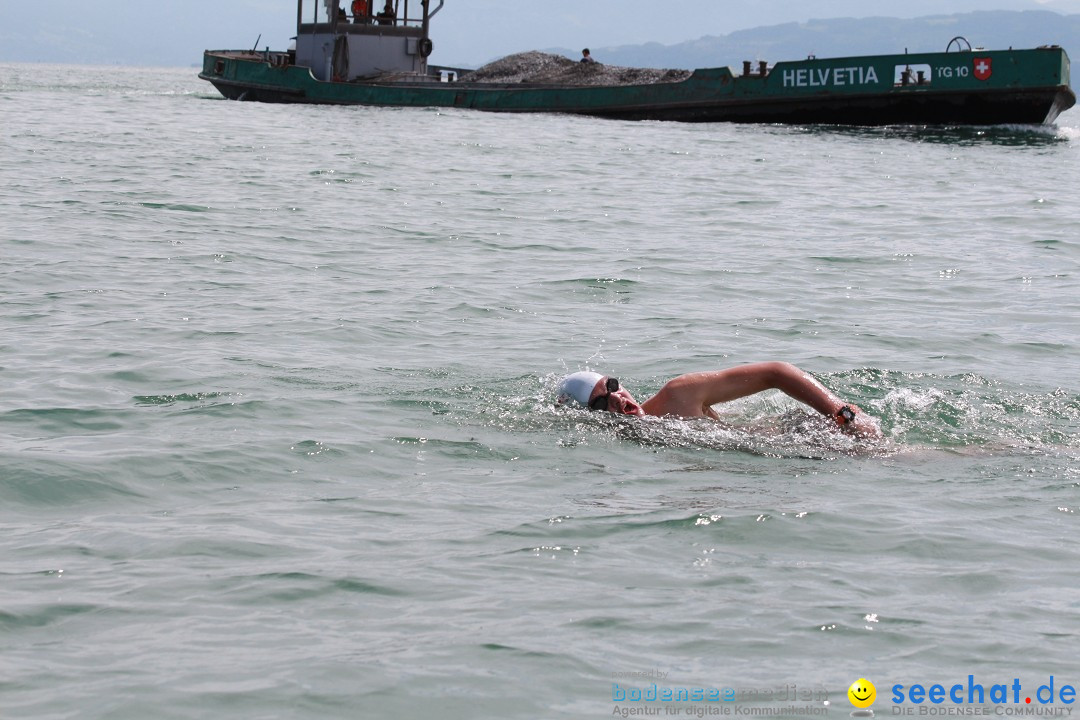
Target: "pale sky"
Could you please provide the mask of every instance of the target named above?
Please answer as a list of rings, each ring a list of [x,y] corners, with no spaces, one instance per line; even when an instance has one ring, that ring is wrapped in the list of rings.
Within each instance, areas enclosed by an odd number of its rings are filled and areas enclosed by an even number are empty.
[[[434,63],[474,67],[515,51],[555,48],[607,47],[653,42],[666,45],[758,26],[837,17],[909,17],[999,9],[1048,9],[1067,14],[1080,13],[1080,0],[834,0],[550,0],[531,3],[520,0],[447,0],[433,23]],[[161,0],[151,3],[128,0],[52,0],[44,5],[36,0],[0,0],[0,61],[190,66],[201,62],[202,50],[252,47],[260,34],[260,45],[283,50],[295,32],[296,0]],[[412,15],[419,0],[410,0]]]

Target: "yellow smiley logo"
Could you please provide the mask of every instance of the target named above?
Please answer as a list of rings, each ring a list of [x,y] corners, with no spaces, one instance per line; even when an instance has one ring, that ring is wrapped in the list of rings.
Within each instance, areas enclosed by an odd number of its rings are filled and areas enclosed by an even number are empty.
[[[872,705],[876,698],[876,688],[872,683],[864,678],[860,678],[851,685],[848,690],[848,697],[853,706],[860,708],[867,708]]]

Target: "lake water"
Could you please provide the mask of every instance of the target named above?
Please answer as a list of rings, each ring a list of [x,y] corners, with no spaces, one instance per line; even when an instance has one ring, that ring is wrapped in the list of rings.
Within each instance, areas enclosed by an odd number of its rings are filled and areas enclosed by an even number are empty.
[[[892,685],[979,684],[1080,685],[1080,517],[1080,111],[1068,111],[1054,127],[853,129],[618,122],[565,116],[500,116],[463,111],[274,106],[223,101],[195,70],[4,65],[0,77],[0,228],[0,718],[605,718],[631,709],[691,717],[748,709],[767,715],[849,717],[848,685],[862,677],[877,685],[877,716],[893,714]],[[552,407],[553,387],[563,373],[588,367],[620,378],[641,400],[677,374],[762,360],[789,360],[882,420],[884,442],[851,441],[787,397],[768,393],[717,408],[724,421],[627,420]],[[737,702],[619,700],[655,688],[732,689]]]

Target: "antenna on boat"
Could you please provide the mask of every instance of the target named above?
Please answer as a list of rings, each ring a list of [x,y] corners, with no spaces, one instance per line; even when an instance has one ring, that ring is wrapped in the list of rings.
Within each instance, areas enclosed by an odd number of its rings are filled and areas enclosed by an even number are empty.
[[[261,39],[261,33],[260,33],[252,49],[252,53],[256,52],[257,50],[258,45]]]

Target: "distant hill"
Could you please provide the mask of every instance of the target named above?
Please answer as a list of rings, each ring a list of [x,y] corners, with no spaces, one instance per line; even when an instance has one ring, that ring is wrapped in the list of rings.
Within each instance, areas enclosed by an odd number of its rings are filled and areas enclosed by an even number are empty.
[[[634,67],[673,68],[689,69],[727,65],[739,67],[744,60],[771,62],[798,59],[814,54],[821,57],[908,52],[943,51],[954,36],[965,36],[973,46],[990,49],[1025,48],[1054,44],[1064,47],[1074,61],[1080,61],[1080,15],[1064,15],[1047,11],[981,11],[969,13],[904,19],[880,17],[857,19],[829,19],[762,27],[670,45],[650,44],[606,48],[592,47],[592,54],[599,62]],[[548,49],[575,58],[580,56],[580,50]]]

